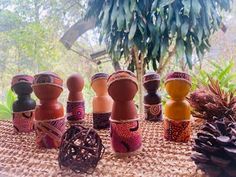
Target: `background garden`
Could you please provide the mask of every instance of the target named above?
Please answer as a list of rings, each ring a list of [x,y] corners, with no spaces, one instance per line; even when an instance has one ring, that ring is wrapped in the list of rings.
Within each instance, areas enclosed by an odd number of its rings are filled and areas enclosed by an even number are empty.
[[[132,60],[128,60],[124,57],[120,59],[113,54],[94,57],[99,51],[103,51],[106,47],[104,42],[99,45],[99,30],[96,28],[85,33],[71,46],[69,50],[60,42],[61,38],[70,27],[85,16],[87,7],[87,1],[83,0],[75,1],[70,0],[0,0],[0,91],[0,119],[11,119],[11,107],[12,103],[15,99],[15,95],[10,91],[11,79],[14,75],[22,73],[33,75],[41,71],[49,70],[54,72],[61,76],[65,82],[69,75],[75,72],[79,72],[85,79],[85,87],[83,91],[86,104],[86,111],[91,113],[91,100],[94,94],[90,86],[90,77],[97,72],[105,72],[111,74],[114,70],[114,60],[119,60],[119,64],[121,68],[125,69],[129,66],[132,71]],[[236,5],[233,3],[231,12],[222,12],[224,26],[222,27],[210,37],[210,48],[200,60],[194,53],[190,64],[188,60],[179,60],[180,56],[173,55],[169,61],[156,65],[157,69],[152,63],[146,70],[155,70],[160,73],[162,79],[170,70],[180,70],[187,71],[193,75],[193,90],[202,85],[207,85],[208,79],[207,75],[215,78],[219,80],[222,88],[227,91],[236,89],[236,74],[235,70],[236,46],[236,20]],[[64,85],[64,91],[59,100],[65,104],[67,99],[68,91]],[[162,87],[160,90],[163,96],[163,102],[165,102],[165,92]],[[189,65],[194,66],[189,70]]]

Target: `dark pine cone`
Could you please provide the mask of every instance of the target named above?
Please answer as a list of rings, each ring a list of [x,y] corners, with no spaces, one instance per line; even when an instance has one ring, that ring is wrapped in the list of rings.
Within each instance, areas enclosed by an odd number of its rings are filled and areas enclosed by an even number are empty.
[[[229,121],[225,118],[221,119],[212,123],[206,123],[203,127],[201,131],[197,133],[197,137],[195,140],[195,144],[193,150],[195,151],[191,157],[199,169],[203,170],[207,175],[211,176],[236,177],[236,122]]]

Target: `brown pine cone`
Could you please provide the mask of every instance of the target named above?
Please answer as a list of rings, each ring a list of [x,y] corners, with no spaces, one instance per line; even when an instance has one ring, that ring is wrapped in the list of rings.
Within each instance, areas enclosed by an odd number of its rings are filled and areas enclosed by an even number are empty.
[[[204,125],[199,133],[197,133],[197,137],[195,140],[195,144],[193,150],[195,151],[191,157],[197,166],[197,168],[203,170],[207,175],[217,177],[236,177],[236,122],[229,121],[229,119],[224,118],[210,123],[209,122]]]
[[[230,119],[235,121],[236,119],[236,97],[234,96],[234,92],[225,92],[221,89],[218,81],[214,81],[210,79],[210,83],[208,87],[199,89],[195,91],[190,94],[189,98],[187,98],[192,108],[192,112],[193,116],[204,119],[210,122],[215,120],[216,119],[221,119],[222,117],[226,117]]]

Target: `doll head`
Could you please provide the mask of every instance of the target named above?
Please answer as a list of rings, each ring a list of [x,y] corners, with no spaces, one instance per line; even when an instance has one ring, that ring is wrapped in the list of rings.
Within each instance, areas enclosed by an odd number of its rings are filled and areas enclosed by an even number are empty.
[[[111,97],[116,101],[129,101],[133,99],[138,90],[137,80],[135,75],[131,72],[126,70],[121,70],[112,74],[108,79],[108,92]]]
[[[27,95],[32,93],[32,91],[33,91],[31,86],[33,82],[34,78],[32,76],[28,75],[20,74],[22,75],[17,75],[12,78],[11,87],[14,92],[19,95]]]
[[[67,80],[67,86],[69,91],[72,92],[81,92],[83,90],[84,84],[84,80],[82,76],[78,73],[74,74],[72,74]]]
[[[173,99],[180,100],[185,98],[189,92],[191,87],[191,79],[189,74],[182,72],[173,72],[168,75],[167,76],[165,83],[165,87],[167,92]]]
[[[157,73],[153,72],[150,72],[146,74],[143,77],[143,85],[145,89],[146,89],[148,93],[155,93],[158,88],[159,88],[160,84],[160,77]]]
[[[33,89],[36,96],[40,99],[56,99],[60,95],[63,90],[62,85],[63,87],[63,80],[56,74],[52,72],[43,72],[34,76]]]
[[[91,86],[96,93],[98,95],[102,95],[107,94],[107,84],[108,74],[104,73],[98,73],[94,75],[93,75],[91,79]]]

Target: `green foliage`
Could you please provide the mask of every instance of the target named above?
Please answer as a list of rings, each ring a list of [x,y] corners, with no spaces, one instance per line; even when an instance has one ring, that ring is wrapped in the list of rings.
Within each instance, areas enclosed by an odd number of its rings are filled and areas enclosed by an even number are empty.
[[[89,0],[86,18],[93,16],[97,19],[97,25],[100,29],[100,39],[106,42],[108,51],[112,56],[116,60],[123,57],[127,58],[130,54],[130,49],[134,46],[138,48],[145,56],[145,63],[148,64],[151,62],[154,69],[156,69],[157,63],[165,57],[171,46],[176,46],[176,53],[177,59],[185,58],[187,63],[190,68],[192,67],[192,55],[195,50],[197,55],[200,59],[210,47],[209,38],[215,31],[219,29],[222,24],[222,11],[230,11],[231,0],[164,0],[109,0]]]
[[[12,106],[15,100],[16,100],[16,96],[15,95],[11,89],[10,88],[7,92],[5,97],[5,101],[1,102],[0,103],[0,119],[10,119],[12,116]]]
[[[220,63],[218,63],[215,61],[209,61],[210,65],[207,70],[202,70],[200,69],[198,70],[194,73],[192,73],[192,89],[194,90],[199,87],[203,86],[207,86],[209,83],[209,77],[214,79],[218,80],[222,89],[227,92],[230,91],[234,91],[236,88],[236,83],[235,85],[236,78],[236,74],[233,70],[235,66],[234,63],[234,61],[225,62],[225,59],[224,62]]]

